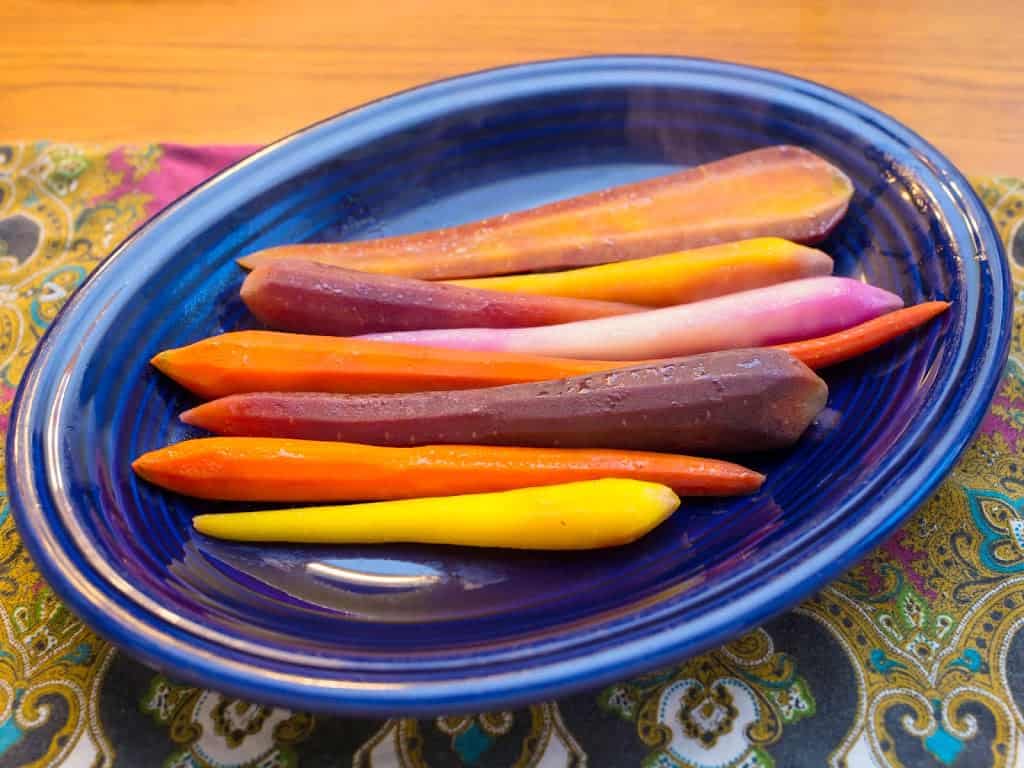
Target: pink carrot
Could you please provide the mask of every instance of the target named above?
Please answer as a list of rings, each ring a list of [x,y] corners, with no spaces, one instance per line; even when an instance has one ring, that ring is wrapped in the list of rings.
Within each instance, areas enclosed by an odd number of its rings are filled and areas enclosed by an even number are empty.
[[[737,293],[689,304],[626,315],[540,327],[506,329],[468,328],[372,334],[360,338],[470,350],[523,353],[574,358],[598,358],[608,360],[636,360],[680,356],[727,349],[775,345],[835,333],[903,306],[901,298],[889,292],[849,278],[815,277]]]

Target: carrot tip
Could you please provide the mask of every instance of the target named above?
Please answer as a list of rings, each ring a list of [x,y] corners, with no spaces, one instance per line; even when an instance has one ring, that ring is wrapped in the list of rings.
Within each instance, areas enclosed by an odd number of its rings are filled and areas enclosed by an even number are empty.
[[[216,534],[211,532],[216,530],[216,526],[211,524],[211,515],[207,514],[202,514],[192,518],[192,523],[195,530],[200,533],[216,536]]]
[[[165,350],[157,354],[150,358],[149,363],[159,370],[166,373],[168,366],[168,358],[169,352]]]
[[[731,493],[722,495],[739,495],[753,493],[759,490],[763,485],[766,479],[766,475],[742,467],[742,471],[737,473],[734,479],[734,484]]]

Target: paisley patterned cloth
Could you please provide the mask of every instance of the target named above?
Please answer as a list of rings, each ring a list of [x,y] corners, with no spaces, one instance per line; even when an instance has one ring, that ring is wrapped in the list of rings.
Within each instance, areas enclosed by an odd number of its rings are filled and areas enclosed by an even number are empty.
[[[1024,762],[1024,606],[1024,311],[1018,309],[1010,365],[980,433],[939,493],[868,559],[798,608],[721,648],[670,668],[565,699],[513,711],[431,719],[360,720],[322,717],[249,703],[176,682],[131,660],[98,638],[55,598],[24,552],[4,497],[0,521],[0,766],[134,766],[264,768],[291,766],[500,766],[625,765],[751,768],[761,766],[1013,766]],[[0,429],[6,429],[11,399],[34,345],[67,296],[110,249],[170,200],[248,150],[244,148],[191,148],[174,145],[111,147],[40,144],[0,147]],[[1018,289],[1024,289],[1024,181],[1005,177],[974,180],[1007,244]]]

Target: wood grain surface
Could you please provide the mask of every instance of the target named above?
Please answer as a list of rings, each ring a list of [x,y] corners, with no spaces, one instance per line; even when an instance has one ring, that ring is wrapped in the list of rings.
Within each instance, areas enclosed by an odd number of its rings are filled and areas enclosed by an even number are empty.
[[[1019,0],[945,1],[901,0],[739,2],[644,0],[384,0],[202,2],[198,0],[6,0],[0,3],[0,139],[264,143],[338,111],[410,86],[472,70],[523,61],[600,53],[680,54],[725,59],[787,71],[846,91],[897,117],[929,139],[967,172],[1024,175],[1024,9]]]

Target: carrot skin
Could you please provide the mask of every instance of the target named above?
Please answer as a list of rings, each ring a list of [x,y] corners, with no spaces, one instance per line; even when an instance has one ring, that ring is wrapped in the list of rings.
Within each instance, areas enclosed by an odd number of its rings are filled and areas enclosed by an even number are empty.
[[[803,278],[829,275],[834,267],[831,257],[821,251],[778,238],[756,238],[613,263],[562,271],[451,281],[455,285],[496,291],[567,297],[614,302],[627,302],[653,307],[662,307],[687,303]]]
[[[346,338],[261,331],[237,331],[203,339],[191,345],[161,352],[150,361],[156,368],[202,398],[210,399],[238,393],[260,391],[312,391],[362,394],[466,389],[563,378],[622,366],[620,362],[586,361],[508,354],[485,354]]]
[[[212,337],[188,346],[164,351],[152,358],[155,367],[205,400],[247,392],[330,392],[360,394],[470,389],[567,378],[656,361],[633,362],[565,359],[486,352],[476,352],[363,340],[244,330]],[[948,308],[947,302],[929,302],[902,309],[828,336],[777,345],[815,371],[865,353],[930,320]]]
[[[400,500],[345,505],[197,515],[192,522],[198,532],[228,540],[303,543],[367,544],[401,542],[540,550],[575,550],[617,546],[636,540],[664,521],[680,504],[675,492],[662,485],[626,479],[606,479],[482,494]]]
[[[681,356],[730,349],[761,347],[833,333],[903,306],[903,301],[895,294],[850,278],[828,276],[802,279],[691,303],[627,315],[528,328],[477,328],[411,331],[369,334],[364,339],[470,350],[558,356],[568,358],[638,360]]]
[[[770,236],[811,244],[822,240],[844,215],[854,190],[851,181],[839,169],[809,151],[794,146],[775,146],[744,153],[686,170],[460,226],[402,236],[355,242],[280,246],[245,256],[238,262],[247,269],[278,259],[306,259],[364,271],[435,280],[484,276],[550,269],[561,269],[633,259],[724,242]]]
[[[258,267],[247,275],[240,292],[243,300],[254,315],[270,327],[291,332],[347,336],[375,332],[460,327],[517,327],[555,324],[638,312],[646,308],[636,305],[551,296],[512,294],[351,270],[306,261],[282,261]]]
[[[347,395],[320,393],[246,393],[210,401],[181,414],[182,421],[220,435],[253,436],[342,441],[380,445],[458,444],[631,449],[712,455],[779,449],[795,442],[826,403],[827,384],[793,357],[777,349],[723,351],[560,380],[472,390],[381,395]]]
[[[637,451],[471,446],[428,446],[412,448],[390,448],[347,443],[249,437],[213,437],[189,440],[146,453],[135,460],[132,468],[144,479],[165,489],[200,498],[236,501],[292,502],[366,501],[491,492],[612,477],[662,483],[682,495],[733,495],[753,492],[760,487],[764,476],[738,465],[719,460]]]
[[[867,353],[931,320],[948,309],[951,303],[943,301],[931,301],[897,310],[836,333],[818,338],[784,344],[777,347],[788,352],[815,370],[838,364]]]

